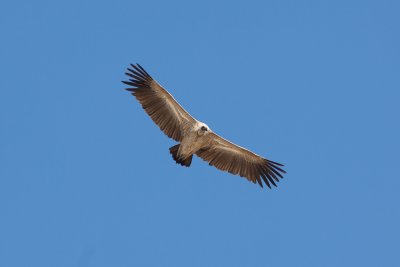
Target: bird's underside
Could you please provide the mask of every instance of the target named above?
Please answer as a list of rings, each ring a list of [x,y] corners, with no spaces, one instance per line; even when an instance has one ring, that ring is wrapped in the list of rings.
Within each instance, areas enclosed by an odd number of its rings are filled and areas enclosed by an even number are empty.
[[[275,186],[279,179],[283,178],[282,174],[286,173],[282,168],[282,164],[268,160],[244,148],[234,144],[226,140],[213,132],[208,126],[192,117],[187,111],[182,108],[169,92],[161,86],[138,64],[128,68],[126,75],[130,76],[129,81],[122,82],[130,86],[127,90],[131,92],[140,103],[145,111],[166,135],[179,143],[169,149],[172,156],[175,161],[183,166],[190,167],[193,155],[196,155],[209,163],[209,165],[214,166],[219,169],[245,178],[263,187],[262,180],[271,189],[271,184]]]

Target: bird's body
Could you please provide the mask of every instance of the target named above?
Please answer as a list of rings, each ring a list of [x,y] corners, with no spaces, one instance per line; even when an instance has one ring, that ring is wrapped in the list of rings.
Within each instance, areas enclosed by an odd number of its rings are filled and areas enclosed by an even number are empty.
[[[198,134],[199,125],[201,124],[197,123],[187,131],[184,135],[184,137],[180,143],[180,146],[178,152],[178,156],[184,159],[191,156],[197,152],[199,150],[207,145],[207,140],[202,136]]]
[[[138,100],[146,112],[165,134],[180,143],[169,149],[174,160],[181,165],[190,167],[193,155],[197,155],[211,165],[228,172],[239,175],[246,178],[254,183],[257,182],[262,187],[261,178],[269,188],[271,184],[276,186],[275,182],[279,182],[279,178],[283,178],[282,173],[286,172],[279,167],[284,165],[266,159],[242,147],[236,145],[224,139],[216,134],[205,124],[195,119],[185,110],[178,104],[176,100],[147,73],[139,64],[131,65],[133,69],[128,69],[127,75],[133,79],[123,82],[133,88],[127,88]]]

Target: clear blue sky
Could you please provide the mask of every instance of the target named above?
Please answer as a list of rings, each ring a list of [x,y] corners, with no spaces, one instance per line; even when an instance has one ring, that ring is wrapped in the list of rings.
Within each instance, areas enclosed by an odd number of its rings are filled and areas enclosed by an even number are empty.
[[[399,162],[400,140],[400,68],[399,1],[311,1],[3,1],[0,6],[0,266],[79,266],[306,266],[400,266],[399,251],[400,243],[400,171]],[[284,163],[288,173],[274,190],[263,189],[241,178],[216,170],[196,157],[189,169],[174,163],[167,149],[176,143],[162,134],[120,82],[129,63],[139,62],[196,118],[207,123],[217,133],[272,160]]]

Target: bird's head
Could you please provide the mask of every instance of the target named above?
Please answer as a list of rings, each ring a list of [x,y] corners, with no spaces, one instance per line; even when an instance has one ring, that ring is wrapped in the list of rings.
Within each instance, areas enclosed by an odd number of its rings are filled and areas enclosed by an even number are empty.
[[[206,134],[210,131],[208,126],[206,124],[202,123],[199,126],[197,131],[198,135],[202,135]]]

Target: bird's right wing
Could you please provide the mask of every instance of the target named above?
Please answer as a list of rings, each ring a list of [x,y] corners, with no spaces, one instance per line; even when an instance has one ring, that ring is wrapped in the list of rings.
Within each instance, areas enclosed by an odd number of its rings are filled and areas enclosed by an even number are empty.
[[[167,136],[179,142],[182,140],[185,128],[196,122],[196,121],[188,112],[184,110],[168,91],[166,90],[153,79],[139,64],[135,65],[131,65],[133,69],[128,68],[126,74],[130,77],[129,81],[122,81],[126,84],[133,87],[126,89],[134,95],[140,103],[145,111],[151,118]]]
[[[232,143],[216,134],[212,132],[204,136],[207,140],[208,145],[195,154],[204,160],[209,162],[209,164],[221,170],[226,171],[235,175],[239,175],[246,178],[254,183],[258,183],[262,188],[263,186],[261,178],[268,187],[271,188],[271,184],[276,186],[275,181],[279,183],[279,178],[283,178],[282,173],[287,173],[281,168],[282,164],[266,159],[244,148]]]

